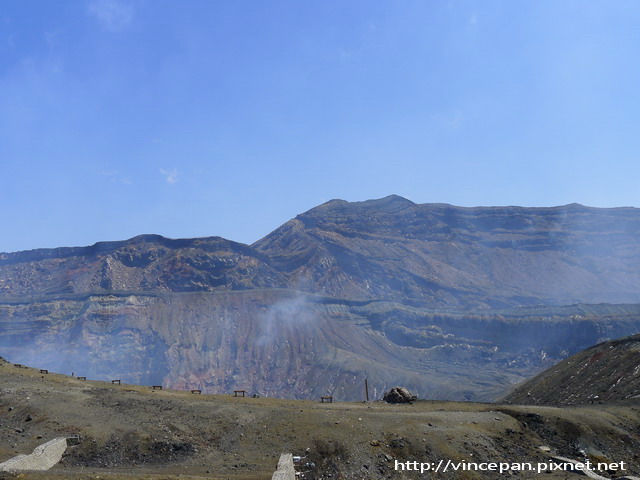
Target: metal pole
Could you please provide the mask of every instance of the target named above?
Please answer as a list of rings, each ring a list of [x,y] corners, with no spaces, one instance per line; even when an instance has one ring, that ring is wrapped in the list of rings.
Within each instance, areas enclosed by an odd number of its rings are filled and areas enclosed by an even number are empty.
[[[367,377],[366,379],[365,377],[365,388],[366,398],[366,402],[369,402],[368,382],[368,381]]]

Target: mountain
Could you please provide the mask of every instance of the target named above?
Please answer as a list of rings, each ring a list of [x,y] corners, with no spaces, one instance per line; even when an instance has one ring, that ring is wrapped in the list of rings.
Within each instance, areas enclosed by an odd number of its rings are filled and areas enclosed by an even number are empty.
[[[155,235],[142,235],[126,241],[98,243],[89,247],[46,249],[0,254],[0,295],[12,296],[109,291],[161,292],[210,291],[221,289],[289,288],[339,298],[363,300],[390,300],[427,308],[483,309],[542,304],[557,305],[580,303],[640,303],[640,209],[631,208],[597,209],[575,204],[553,208],[489,207],[465,208],[442,204],[418,204],[394,195],[381,199],[362,202],[330,201],[298,216],[250,246],[216,237],[174,240]]]
[[[499,207],[465,208],[442,204],[417,205],[397,195],[377,200],[351,203],[340,200],[333,200],[298,216],[253,245],[256,250],[273,260],[273,265],[288,278],[289,284],[331,296],[362,299],[381,298],[435,308],[498,308],[521,305],[591,303],[640,303],[640,210],[633,208],[596,209],[575,204],[549,208]]]
[[[100,242],[88,247],[46,249],[0,254],[0,295],[7,297],[33,296],[66,293],[122,291],[148,292],[189,291],[206,291],[220,288],[239,289],[285,287],[286,283],[281,275],[269,266],[269,260],[249,246],[216,237],[173,240],[157,235],[141,235],[126,241]]]
[[[576,354],[546,370],[517,388],[507,396],[506,400],[522,404],[549,405],[571,405],[620,401],[636,398],[640,398],[640,334],[601,343]]]
[[[399,382],[428,398],[486,400],[498,397],[504,389],[595,343],[640,332],[640,210],[632,208],[597,209],[575,205],[548,208],[494,207],[465,208],[441,204],[417,204],[397,196],[362,202],[330,201],[299,215],[251,246],[216,237],[174,240],[155,235],[144,235],[120,242],[101,242],[89,247],[46,249],[0,254],[0,354],[14,361],[59,371],[85,373],[90,377],[222,392],[238,387],[268,395],[309,398],[332,392],[338,399],[362,399],[365,376],[376,396]]]

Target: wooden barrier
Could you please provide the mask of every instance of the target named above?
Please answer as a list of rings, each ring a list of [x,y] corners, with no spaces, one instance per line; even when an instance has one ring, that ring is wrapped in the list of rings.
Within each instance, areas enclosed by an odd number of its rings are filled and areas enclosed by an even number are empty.
[[[325,400],[328,403],[332,403],[333,397],[331,396],[321,396],[321,403],[325,403]]]
[[[234,397],[236,397],[240,396],[245,397],[245,390],[234,390]],[[240,394],[242,395],[239,395]]]
[[[50,372],[46,369],[40,369],[40,373],[43,374],[47,374]]]
[[[112,380],[111,383],[114,384],[120,385],[121,384],[121,380],[117,379],[118,380]]]
[[[156,385],[151,387],[153,388],[151,389],[156,390],[162,390],[163,386],[162,388],[162,385]]]
[[[200,394],[202,393],[200,389],[192,389],[191,392],[193,394]]]
[[[80,380],[86,381],[87,380],[86,376],[78,376],[77,379]]]

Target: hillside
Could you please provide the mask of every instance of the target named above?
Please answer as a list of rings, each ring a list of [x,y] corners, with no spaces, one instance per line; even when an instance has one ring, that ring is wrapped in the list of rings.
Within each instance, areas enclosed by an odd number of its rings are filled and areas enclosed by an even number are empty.
[[[168,479],[269,480],[281,453],[288,452],[304,457],[298,467],[307,480],[326,478],[375,480],[426,477],[418,472],[394,472],[395,462],[526,462],[548,464],[552,455],[594,462],[626,462],[625,472],[599,472],[611,479],[616,474],[638,475],[637,450],[640,426],[637,403],[614,406],[590,406],[575,408],[526,407],[471,403],[419,402],[409,405],[389,405],[381,402],[357,403],[282,400],[221,395],[196,395],[186,391],[154,390],[148,387],[81,380],[53,373],[41,374],[37,369],[19,368],[0,360],[0,421],[4,433],[0,437],[0,463],[20,453],[30,453],[34,447],[52,438],[78,435],[80,440],[70,444],[62,461],[47,472],[0,473],[1,479],[84,480],[94,479],[117,480]],[[496,472],[448,472],[437,476],[444,479],[497,479],[505,476]],[[558,470],[543,474],[546,479],[566,479],[568,474]],[[520,478],[533,478],[531,472],[510,472]]]
[[[88,376],[105,380],[116,376],[127,381],[221,392],[240,385],[263,395],[311,399],[328,392],[343,400],[361,400],[364,377],[378,393],[401,382],[425,398],[463,400],[493,400],[507,388],[574,353],[602,341],[640,332],[640,210],[632,208],[599,209],[573,205],[549,208],[497,207],[464,208],[441,204],[419,205],[397,196],[362,202],[330,201],[296,217],[251,246],[215,237],[176,240],[145,234],[125,241],[101,242],[89,247],[59,248],[0,254],[0,354],[14,361],[68,373],[83,370]]]
[[[542,405],[569,405],[606,403],[636,398],[640,398],[640,334],[628,337],[601,343],[576,354],[551,367],[525,383],[509,394],[505,399],[516,403]]]

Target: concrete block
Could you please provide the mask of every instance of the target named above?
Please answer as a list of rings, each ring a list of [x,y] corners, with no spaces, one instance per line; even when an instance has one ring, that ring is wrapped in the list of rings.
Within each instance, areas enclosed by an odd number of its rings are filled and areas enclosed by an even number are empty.
[[[33,452],[29,455],[19,455],[8,460],[0,464],[0,471],[9,471],[32,470],[42,471],[50,469],[60,461],[67,447],[66,437],[58,437],[35,448]]]
[[[277,468],[272,477],[272,480],[296,480],[294,465],[293,460],[293,455],[290,453],[281,455],[278,463]]]

